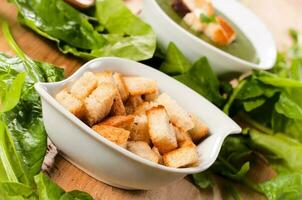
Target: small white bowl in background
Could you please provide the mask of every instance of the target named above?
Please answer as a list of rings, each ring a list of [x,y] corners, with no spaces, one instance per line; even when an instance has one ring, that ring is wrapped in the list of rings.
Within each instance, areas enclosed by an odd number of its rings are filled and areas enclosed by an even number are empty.
[[[155,189],[161,187],[178,180],[189,174],[197,173],[205,170],[211,166],[217,157],[224,139],[230,134],[238,133],[242,130],[236,123],[220,110],[204,98],[186,86],[161,72],[140,63],[124,59],[110,57],[94,59],[87,63],[71,76],[63,81],[54,83],[39,83],[35,84],[35,88],[41,97],[42,101],[43,119],[46,130],[49,137],[62,153],[65,158],[91,176],[110,185],[126,189]],[[200,163],[198,167],[182,168],[172,168],[157,164],[144,159],[109,141],[98,134],[67,110],[55,100],[53,96],[60,90],[79,78],[86,71],[98,72],[108,70],[126,75],[133,75],[147,77],[157,81],[160,92],[165,92],[173,98],[183,107],[189,112],[195,113],[206,123],[209,128],[210,135],[198,145],[198,152],[200,156]]]
[[[276,46],[273,37],[269,31],[256,15],[236,0],[211,0],[216,10],[223,14],[235,24],[239,27],[239,28],[253,44],[259,59],[259,64],[246,61],[221,50],[199,38],[182,27],[172,20],[161,8],[155,0],[143,0],[142,9],[140,16],[144,21],[150,24],[157,35],[157,39],[160,47],[166,49],[170,42],[174,42],[191,62],[194,62],[202,56],[206,56],[208,59],[213,69],[217,74],[221,74],[229,72],[245,72],[252,69],[257,69],[264,70],[272,68],[275,62],[277,53]]]

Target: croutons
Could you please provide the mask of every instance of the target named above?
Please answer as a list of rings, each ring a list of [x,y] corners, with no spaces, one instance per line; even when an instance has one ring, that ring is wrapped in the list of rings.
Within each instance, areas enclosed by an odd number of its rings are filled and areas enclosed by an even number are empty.
[[[56,95],[56,97],[57,101],[62,105],[69,111],[76,116],[80,118],[83,116],[83,103],[78,99],[73,96],[65,89],[61,91]]]
[[[92,92],[92,94],[91,95],[87,97],[84,101],[84,105],[86,113],[86,119],[88,123],[88,124],[92,125],[99,122],[106,117],[109,113],[113,104],[114,99],[117,91],[113,84],[109,83],[104,83],[100,85]]]
[[[141,157],[156,163],[158,163],[159,158],[158,157],[154,151],[153,152],[151,148],[146,142],[140,141],[129,141],[127,145],[127,149],[133,153],[136,154]]]
[[[110,115],[114,116],[117,115],[126,115],[126,110],[123,103],[122,99],[119,92],[116,92],[116,96],[115,96],[114,100],[110,113]]]
[[[110,71],[103,71],[105,72],[96,73],[97,80],[98,84],[107,83],[113,83],[113,79],[112,72]]]
[[[194,124],[188,113],[181,107],[177,104],[177,102],[165,93],[161,93],[156,100],[157,103],[164,106],[167,111],[168,114],[172,123],[179,128],[180,128],[185,132],[193,128],[194,126]]]
[[[166,94],[162,94],[158,96],[159,92],[155,81],[146,78],[138,77],[125,77],[125,83],[122,74],[107,71],[94,74],[90,72],[84,73],[82,77],[75,81],[73,85],[62,90],[56,95],[56,99],[68,110],[83,121],[97,133],[106,139],[150,161],[171,167],[190,167],[198,165],[198,159],[197,148],[193,141],[197,143],[206,135],[208,131],[207,127],[203,124],[195,114],[190,115],[182,108],[170,97]]]
[[[135,116],[133,124],[131,131],[130,138],[130,140],[135,141],[144,141],[148,143],[148,144],[150,143],[150,139],[148,127],[148,121],[146,115],[138,115],[136,116]]]
[[[157,147],[153,146],[152,149],[152,151],[156,154],[158,158],[158,162],[159,164],[163,164],[163,160],[162,156],[159,151]]]
[[[142,77],[124,77],[124,80],[127,87],[131,95],[135,96],[139,95],[155,93],[157,90],[157,84],[154,80]]]
[[[206,28],[207,24],[201,22],[200,17],[195,14],[197,13],[191,12],[189,13],[188,13],[184,16],[183,21],[192,29],[197,32],[202,32]]]
[[[195,145],[192,140],[190,136],[187,132],[184,132],[180,129],[176,127],[173,127],[175,131],[177,142],[180,147],[187,146],[195,146]]]
[[[134,114],[138,115],[143,114],[145,114],[145,110],[146,111],[152,108],[153,107],[155,107],[159,105],[155,102],[145,102],[141,104],[135,108]]]
[[[191,137],[195,144],[196,143],[197,143],[208,134],[208,128],[198,117],[198,116],[192,113],[190,113],[192,121],[193,119],[194,124],[194,128],[188,131]]]
[[[110,115],[126,115],[126,110],[124,106],[123,101],[119,92],[117,92],[115,97],[114,100],[110,113]],[[105,71],[96,74],[98,82],[98,86],[99,85],[106,83],[114,85],[116,87],[117,91],[118,89],[114,81],[113,77],[113,73],[110,71]]]
[[[130,134],[130,132],[124,129],[111,126],[105,125],[96,125],[92,127],[92,129],[102,136],[109,140],[109,141],[113,142],[118,145],[123,147],[126,148],[128,139]]]
[[[163,155],[163,160],[165,165],[171,167],[176,167],[174,168],[181,167],[185,167],[196,163],[197,161],[198,163],[198,153],[196,147],[192,146],[184,146],[169,152]]]
[[[114,81],[117,86],[118,89],[121,97],[123,101],[126,101],[129,96],[129,92],[127,87],[126,86],[122,75],[118,73],[114,73],[113,76]]]
[[[204,34],[208,37],[215,43],[218,45],[224,46],[229,44],[234,41],[236,37],[236,33],[229,23],[226,21],[221,17],[217,16],[216,19],[217,23],[210,23],[206,28]]]
[[[215,16],[215,10],[211,2],[204,0],[174,0],[172,3],[172,8],[179,14],[183,16],[183,21],[193,30],[199,33],[203,33],[209,38],[217,45],[224,46],[228,45],[236,39],[236,33],[233,27],[224,19],[220,16]],[[201,14],[205,17],[206,21],[203,20],[203,18],[200,19]]]
[[[135,95],[137,96],[130,96],[126,102],[125,105],[126,113],[129,114],[133,114],[136,108],[143,103],[144,103],[144,102],[141,96],[139,95]]]
[[[107,125],[116,127],[125,129],[131,131],[132,129],[133,124],[134,120],[134,115],[129,115],[125,116],[115,116],[108,118],[105,120],[99,123],[98,125]]]
[[[149,133],[152,143],[158,148],[160,153],[165,153],[177,148],[177,143],[175,134],[174,130],[170,124],[168,115],[164,107],[162,106],[158,106],[146,111],[146,113],[148,121],[148,125]]]
[[[75,97],[81,100],[82,100],[91,94],[91,93],[97,86],[97,79],[95,75],[91,72],[85,72],[78,80],[74,82],[70,89],[70,93]]]
[[[158,93],[158,89],[156,92],[148,94],[143,95],[143,99],[148,102],[154,101],[157,97],[159,92]]]

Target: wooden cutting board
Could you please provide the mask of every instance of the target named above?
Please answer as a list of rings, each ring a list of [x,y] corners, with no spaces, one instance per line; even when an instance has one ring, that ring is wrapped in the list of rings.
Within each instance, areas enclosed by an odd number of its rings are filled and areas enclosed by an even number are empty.
[[[55,181],[67,191],[76,189],[85,191],[91,194],[97,200],[110,200],[114,199],[129,200],[186,200],[213,199],[217,200],[222,199],[232,199],[229,194],[224,193],[224,186],[221,182],[220,178],[214,177],[218,184],[213,189],[201,190],[194,186],[190,179],[186,178],[178,182],[157,190],[149,191],[128,191],[115,188],[107,185],[94,179],[72,165],[60,156],[57,156],[54,169],[50,176]],[[28,29],[19,25],[16,20],[16,10],[14,5],[10,4],[5,0],[0,0],[0,19],[4,19],[8,21],[11,27],[17,42],[20,46],[28,55],[34,59],[52,63],[65,69],[66,76],[70,75],[81,66],[84,61],[69,55],[65,55],[59,52],[55,44],[39,36]],[[302,31],[302,0],[242,0],[244,4],[251,8],[263,21],[273,34],[279,49],[284,49],[291,43],[287,34],[288,28],[295,28]],[[259,181],[271,176],[271,172],[263,164],[256,166],[251,174]],[[240,185],[237,186],[244,199],[264,199],[264,197],[247,189]],[[0,33],[0,50],[8,54],[13,54],[3,37],[2,33]],[[138,3],[141,0],[133,0]]]

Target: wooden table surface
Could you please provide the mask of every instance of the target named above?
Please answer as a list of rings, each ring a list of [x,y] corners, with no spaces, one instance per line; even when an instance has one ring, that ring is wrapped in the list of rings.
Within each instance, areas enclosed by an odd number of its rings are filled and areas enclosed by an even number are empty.
[[[177,200],[222,199],[232,199],[223,192],[223,185],[219,184],[212,189],[205,190],[201,190],[194,186],[188,177],[178,182],[157,190],[151,191],[126,191],[109,186],[92,178],[69,163],[59,155],[56,159],[54,170],[51,175],[52,179],[56,181],[61,186],[66,190],[75,190],[73,189],[83,190],[91,194],[97,200],[110,200],[114,199],[133,200],[166,200],[170,199]],[[26,53],[34,59],[52,63],[65,69],[66,76],[72,74],[84,61],[69,55],[64,55],[57,50],[55,44],[39,36],[28,29],[19,25],[16,20],[16,10],[14,5],[10,4],[5,0],[0,0],[0,19],[4,19],[8,21],[11,27],[17,42]],[[273,34],[279,49],[284,49],[290,42],[287,32],[288,28],[295,28],[302,31],[302,0],[242,0],[246,6],[250,7],[264,22]],[[238,187],[242,194],[244,199],[264,199],[261,195],[252,192],[238,184]],[[270,176],[270,172],[261,167],[254,170],[254,175],[258,180]],[[0,33],[0,51],[10,54],[13,54],[3,37],[2,33]],[[220,183],[219,178],[215,177],[216,182]]]

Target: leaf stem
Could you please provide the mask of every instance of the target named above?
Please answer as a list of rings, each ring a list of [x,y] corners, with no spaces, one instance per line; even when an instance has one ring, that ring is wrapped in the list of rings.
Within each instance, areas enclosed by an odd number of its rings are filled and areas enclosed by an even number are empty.
[[[274,133],[271,129],[266,127],[258,122],[254,120],[245,114],[241,112],[242,113],[239,113],[240,118],[244,120],[245,122],[253,127],[258,130],[264,133],[271,135],[275,134]]]
[[[244,80],[243,81],[242,80],[236,88],[235,88],[228,101],[225,105],[223,109],[224,112],[228,115],[229,115],[229,112],[230,108],[232,105],[238,94],[243,87],[246,83],[248,81]]]
[[[17,44],[14,39],[10,31],[8,23],[5,21],[3,22],[2,23],[2,29],[4,36],[8,42],[10,46],[20,58],[24,59],[22,60],[26,59],[26,55],[24,53]]]
[[[10,46],[18,56],[22,59],[27,72],[31,78],[33,80],[36,82],[43,80],[44,79],[41,79],[39,74],[35,72],[37,71],[34,69],[35,68],[34,64],[35,65],[34,61],[33,61],[29,58],[26,55],[17,44],[14,39],[10,31],[8,23],[5,21],[3,22],[2,23],[2,31],[7,41]]]

